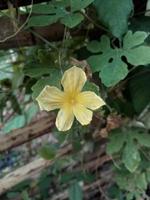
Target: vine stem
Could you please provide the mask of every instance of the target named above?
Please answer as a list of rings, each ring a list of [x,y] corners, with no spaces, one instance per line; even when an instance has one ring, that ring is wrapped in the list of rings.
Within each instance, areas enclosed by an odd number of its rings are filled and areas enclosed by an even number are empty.
[[[52,46],[52,43],[51,43],[46,39],[40,35],[40,34],[35,31],[34,32],[31,28],[30,31],[30,32],[38,38],[40,39],[52,48],[58,51],[57,46],[56,48],[53,44]]]
[[[0,43],[3,43],[12,38],[16,36],[25,26],[28,22],[30,18],[32,13],[34,0],[31,0],[31,9],[29,14],[25,22],[20,26],[16,32],[11,35],[5,37],[4,39],[0,40]]]
[[[64,31],[62,43],[61,47],[58,52],[58,58],[59,66],[62,76],[64,72],[63,73],[63,69],[62,64],[65,64],[61,62],[63,61],[62,57],[63,50],[65,47],[65,42],[67,35],[67,28],[65,25]]]
[[[106,28],[97,23],[90,17],[85,13],[81,11],[79,12],[93,24],[100,29],[105,30],[103,31],[107,32],[111,34],[111,32]]]

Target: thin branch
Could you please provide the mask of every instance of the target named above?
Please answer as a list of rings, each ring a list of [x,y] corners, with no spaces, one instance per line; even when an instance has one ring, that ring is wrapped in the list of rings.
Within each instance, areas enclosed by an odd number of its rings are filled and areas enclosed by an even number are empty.
[[[0,40],[0,43],[3,43],[12,38],[16,36],[25,26],[28,22],[31,16],[33,8],[33,4],[34,0],[31,0],[31,9],[29,14],[26,20],[20,27],[21,28],[17,28],[19,29],[13,34],[4,38],[5,39]]]
[[[97,23],[95,22],[97,21],[95,21],[85,13],[81,11],[79,12],[93,24],[98,28],[105,31],[106,32],[110,33],[111,35],[111,32],[106,28]]]
[[[51,43],[46,39],[38,33],[37,32],[32,30],[31,28],[30,31],[30,32],[38,38],[44,42],[49,46],[54,49],[58,51],[58,49],[55,45],[51,45],[53,44]]]

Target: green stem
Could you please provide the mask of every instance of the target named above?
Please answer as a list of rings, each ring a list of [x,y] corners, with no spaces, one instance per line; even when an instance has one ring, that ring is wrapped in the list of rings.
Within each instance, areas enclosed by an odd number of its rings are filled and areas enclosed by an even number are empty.
[[[93,24],[100,29],[104,30],[106,32],[110,33],[112,35],[110,31],[106,28],[97,23],[85,13],[81,11],[79,12]]]
[[[58,51],[58,48],[56,47],[46,39],[38,33],[30,29],[30,32],[37,37],[47,44],[49,46],[57,51]]]

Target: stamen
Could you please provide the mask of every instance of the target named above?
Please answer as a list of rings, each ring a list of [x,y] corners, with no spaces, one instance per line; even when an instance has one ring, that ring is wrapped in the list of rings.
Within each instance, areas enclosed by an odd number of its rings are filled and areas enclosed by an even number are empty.
[[[71,104],[75,104],[76,101],[73,97],[71,100]]]

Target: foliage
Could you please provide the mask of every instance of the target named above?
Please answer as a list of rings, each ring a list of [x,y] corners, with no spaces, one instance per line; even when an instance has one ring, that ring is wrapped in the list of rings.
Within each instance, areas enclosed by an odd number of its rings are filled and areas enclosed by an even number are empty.
[[[95,6],[98,13],[99,20],[106,26],[107,26],[112,34],[116,37],[121,38],[122,35],[127,31],[128,23],[128,19],[130,14],[133,9],[133,4],[132,0],[128,0],[126,1],[122,0],[118,0],[112,1],[114,0],[107,1],[99,0],[95,0],[94,3]]]
[[[123,131],[119,130],[116,130],[112,132],[110,137],[110,141],[107,146],[107,153],[111,155],[120,151],[122,151],[122,161],[127,169],[131,172],[134,172],[138,167],[140,163],[141,159],[139,151],[140,148],[145,147],[149,148],[150,146],[150,135],[146,133],[143,133],[143,129],[142,131],[137,129],[128,129]]]
[[[36,100],[36,98],[46,85],[52,85],[62,89],[61,82],[61,78],[64,71],[75,65],[84,69],[87,75],[88,80],[83,89],[92,91],[101,96],[105,101],[107,105],[102,109],[97,111],[93,116],[93,120],[89,126],[81,126],[77,123],[74,123],[72,129],[63,134],[55,129],[51,130],[56,141],[52,145],[48,142],[39,149],[39,155],[45,159],[54,161],[51,167],[44,171],[38,179],[33,183],[29,180],[18,185],[4,195],[4,200],[19,197],[25,200],[47,199],[51,197],[50,189],[59,192],[64,192],[68,195],[70,200],[80,200],[84,199],[84,186],[93,182],[98,179],[97,172],[87,172],[83,170],[74,168],[77,164],[81,165],[90,154],[94,153],[101,148],[101,143],[94,134],[101,135],[103,131],[107,132],[108,136],[106,152],[112,159],[112,167],[114,175],[111,187],[106,192],[111,199],[122,199],[131,200],[148,198],[147,189],[150,183],[150,163],[149,159],[150,151],[150,92],[149,88],[150,72],[150,48],[149,43],[150,17],[145,15],[146,1],[141,1],[139,9],[137,1],[127,0],[111,0],[107,1],[97,0],[54,0],[20,8],[16,11],[14,8],[12,17],[11,8],[1,12],[0,18],[8,16],[14,24],[19,20],[13,17],[32,13],[30,18],[25,25],[24,29],[32,33],[32,37],[43,42],[41,45],[37,45],[30,47],[20,47],[16,49],[0,50],[0,122],[1,132],[5,134],[11,134],[11,131],[25,126],[32,122],[39,110]],[[40,30],[46,25],[51,32],[51,24],[63,25],[64,29],[64,34],[59,41],[48,41],[40,35]],[[67,143],[72,145],[72,151],[61,159],[56,156],[60,148]],[[115,121],[111,124],[107,124],[110,116],[115,114],[121,118],[121,123]],[[0,169],[12,163],[12,159],[4,159],[2,155]],[[34,187],[38,188],[39,194],[33,198],[30,192]]]
[[[70,28],[72,28],[76,26],[81,23],[84,19],[83,15],[79,12],[81,10],[85,8],[95,0],[80,0],[74,1],[64,0],[66,1],[56,2],[58,1],[54,2],[47,5],[42,5],[34,6],[33,11],[33,13],[40,14],[42,13],[43,14],[42,18],[41,16],[35,16],[31,17],[28,23],[28,27],[35,26],[43,26],[51,24],[56,22],[59,21],[66,26]],[[66,9],[69,5],[70,7],[70,11],[69,11]]]
[[[122,62],[122,57],[124,56],[126,57],[128,62],[132,64],[133,66],[144,65],[149,64],[150,60],[149,56],[150,52],[150,48],[147,46],[143,45],[144,41],[147,37],[147,33],[143,32],[137,32],[133,33],[129,30],[125,36],[124,35],[123,42],[123,47],[121,48],[111,48],[110,43],[110,39],[106,36],[102,36],[101,38],[101,42],[95,41],[93,41],[87,45],[88,50],[94,53],[99,53],[101,54],[91,56],[87,59],[91,67],[93,72],[101,71],[99,75],[103,83],[108,87],[116,85],[118,82],[126,77],[128,73],[128,68],[127,64],[123,61]],[[137,59],[140,58],[139,60]]]
[[[69,199],[72,200],[82,200],[83,198],[82,190],[78,182],[76,182],[72,184],[69,189]]]

